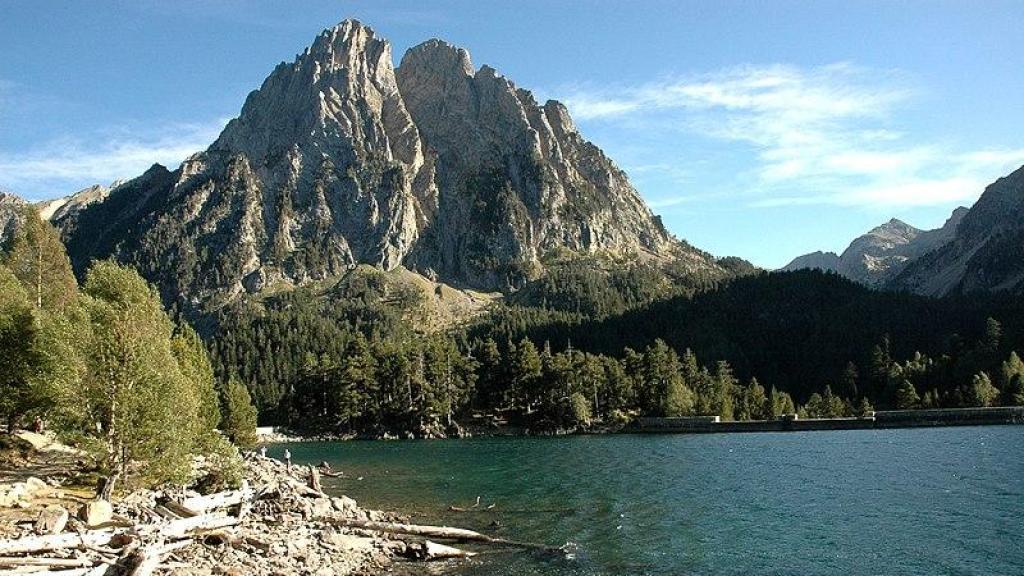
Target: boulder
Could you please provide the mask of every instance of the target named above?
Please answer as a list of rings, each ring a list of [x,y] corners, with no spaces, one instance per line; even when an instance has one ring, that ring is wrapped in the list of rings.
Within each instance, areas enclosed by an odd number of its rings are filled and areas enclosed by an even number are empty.
[[[113,513],[113,509],[111,503],[102,499],[96,499],[85,503],[79,513],[79,517],[88,527],[96,527],[107,523],[111,521]]]
[[[63,531],[69,519],[69,514],[64,508],[58,505],[53,505],[45,508],[39,513],[34,528],[35,532],[40,535],[57,534]]]

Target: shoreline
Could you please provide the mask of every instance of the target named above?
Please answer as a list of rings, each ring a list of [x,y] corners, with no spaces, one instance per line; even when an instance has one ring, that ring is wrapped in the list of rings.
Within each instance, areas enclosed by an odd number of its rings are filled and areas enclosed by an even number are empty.
[[[641,417],[621,426],[605,426],[593,429],[534,432],[520,427],[508,427],[500,429],[473,429],[461,438],[534,437],[554,437],[622,434],[697,434],[820,431],[1003,425],[1024,425],[1024,406],[876,411],[865,417],[799,419],[791,415],[774,420],[721,421],[715,417]],[[417,438],[375,437],[368,435],[343,435],[321,434],[309,436],[293,434],[281,429],[274,429],[273,433],[259,433],[258,440],[261,445],[295,443],[353,441],[443,440],[448,438]],[[271,427],[263,427],[259,430],[266,430]]]
[[[25,482],[0,485],[0,492],[17,493],[17,499],[0,507],[0,567],[50,566],[49,574],[65,576],[96,576],[115,573],[178,576],[209,576],[216,573],[231,576],[321,576],[382,573],[421,574],[426,569],[421,562],[472,557],[476,552],[439,544],[435,540],[507,546],[512,543],[464,529],[411,525],[402,513],[365,509],[348,496],[327,494],[320,486],[320,475],[313,466],[292,465],[251,452],[241,455],[243,480],[238,488],[201,494],[197,491],[211,470],[205,457],[195,457],[193,479],[188,486],[135,490],[109,502],[85,494],[73,499],[54,500],[67,489],[58,477],[32,476]]]

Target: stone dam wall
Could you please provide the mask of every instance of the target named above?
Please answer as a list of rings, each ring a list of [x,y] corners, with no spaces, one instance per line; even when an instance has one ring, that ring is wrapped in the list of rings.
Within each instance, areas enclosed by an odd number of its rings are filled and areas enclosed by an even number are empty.
[[[842,430],[954,426],[1024,424],[1024,406],[1011,407],[878,411],[863,417],[823,419],[800,419],[793,415],[787,415],[775,420],[749,421],[722,421],[716,416],[682,417],[642,417],[634,421],[629,431],[645,433],[724,433],[747,432],[776,432],[830,430]]]

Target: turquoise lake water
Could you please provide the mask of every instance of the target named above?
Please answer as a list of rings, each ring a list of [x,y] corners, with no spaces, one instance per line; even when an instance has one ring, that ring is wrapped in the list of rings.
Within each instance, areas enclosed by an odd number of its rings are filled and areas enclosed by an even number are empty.
[[[692,435],[616,435],[549,438],[497,438],[427,441],[307,443],[288,445],[297,463],[317,463],[325,459],[347,476],[326,481],[328,491],[350,495],[365,506],[408,513],[414,522],[458,525],[509,538],[557,545],[575,543],[574,559],[547,557],[528,552],[487,554],[468,562],[443,565],[443,572],[465,575],[683,575],[687,574],[928,575],[1024,575],[1024,426],[788,433]],[[478,495],[491,510],[464,513],[447,511],[448,505],[471,506]],[[283,446],[273,446],[270,455],[281,455]]]

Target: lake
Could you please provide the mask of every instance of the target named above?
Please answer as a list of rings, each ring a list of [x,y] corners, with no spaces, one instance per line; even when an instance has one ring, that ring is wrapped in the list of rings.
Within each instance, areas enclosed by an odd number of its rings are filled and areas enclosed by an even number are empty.
[[[445,567],[448,572],[465,575],[591,575],[772,574],[847,575],[1024,574],[1024,426],[786,433],[689,435],[622,435],[417,441],[305,443],[288,445],[297,463],[317,463],[324,459],[347,474],[345,479],[325,479],[328,491],[347,494],[366,506],[411,514],[413,522],[454,524],[509,538],[557,545],[575,543],[574,559],[548,558],[526,551],[492,554]],[[478,496],[491,510],[447,512],[448,505],[471,507]],[[272,446],[269,454],[279,456],[284,447]]]

